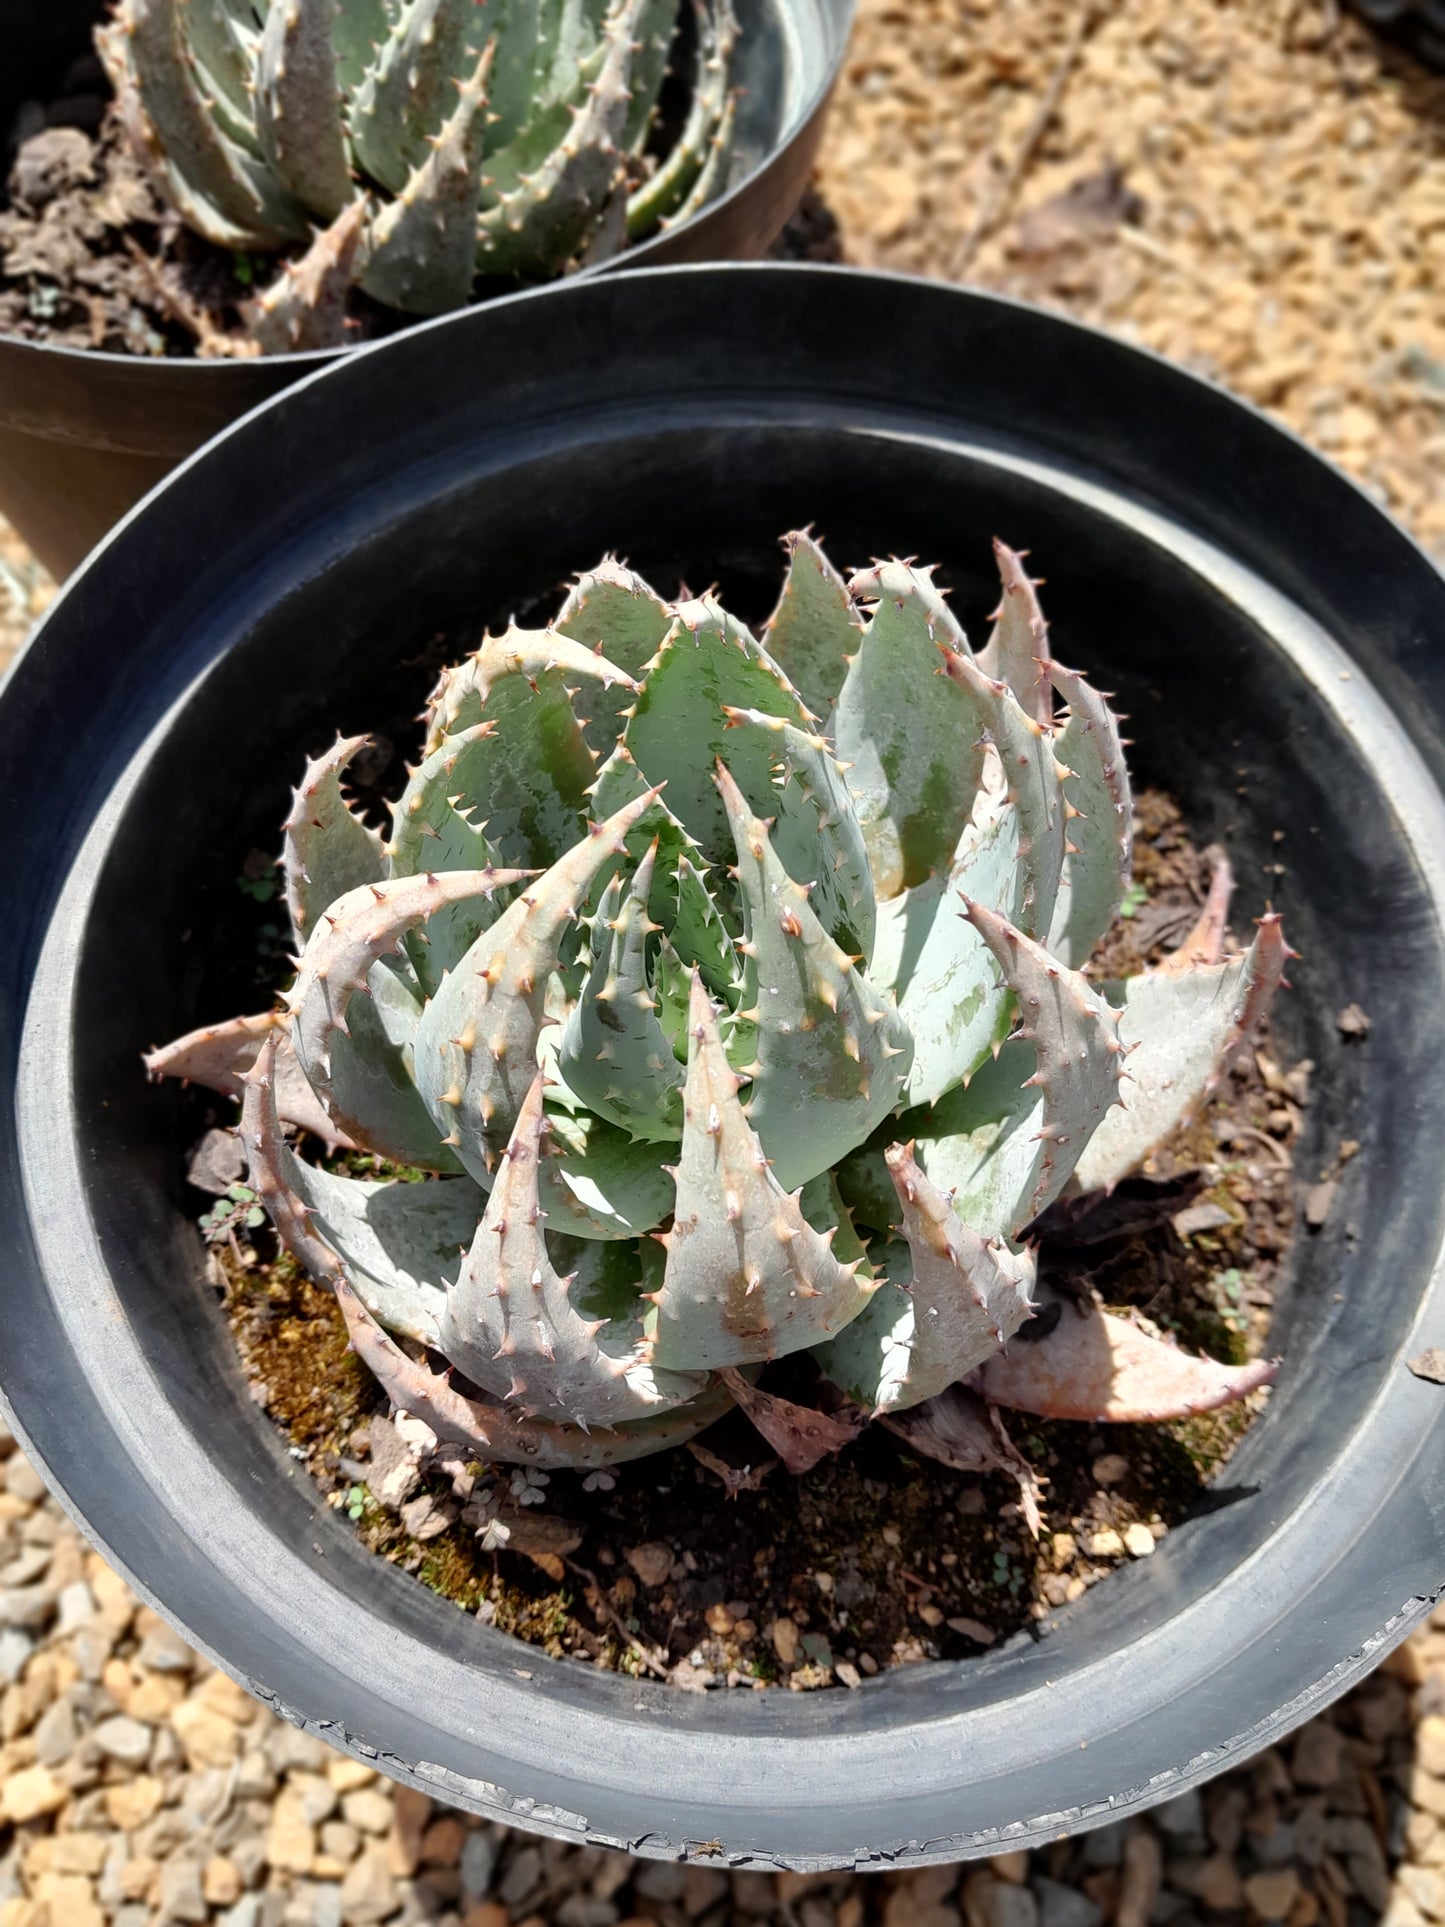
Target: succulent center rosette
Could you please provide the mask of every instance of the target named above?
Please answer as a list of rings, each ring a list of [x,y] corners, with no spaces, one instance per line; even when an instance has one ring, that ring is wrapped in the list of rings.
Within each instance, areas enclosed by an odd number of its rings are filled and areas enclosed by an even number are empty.
[[[307,768],[285,827],[285,893],[301,957],[283,1009],[193,1033],[151,1057],[151,1068],[243,1095],[251,1182],[287,1246],[337,1292],[355,1344],[397,1405],[486,1460],[594,1467],[687,1440],[738,1402],[793,1469],[803,1469],[878,1416],[948,1464],[1008,1466],[1034,1493],[993,1407],[1100,1420],[1174,1417],[1245,1396],[1273,1373],[1194,1357],[1093,1305],[1044,1317],[1027,1228],[1061,1193],[1114,1185],[1200,1103],[1269,1002],[1286,953],[1277,918],[1264,917],[1247,955],[1222,955],[1229,880],[1222,870],[1198,927],[1164,965],[1118,984],[1084,974],[1130,883],[1132,803],[1115,717],[1084,678],[1054,661],[1033,585],[1014,552],[995,544],[1004,590],[988,645],[976,654],[928,571],[890,560],[843,581],[808,534],[791,534],[782,597],[759,638],[710,596],[670,603],[612,559],[577,581],[551,627],[489,638],[433,691],[423,751],[381,837],[350,808],[341,781],[363,738],[341,741]],[[343,1176],[298,1154],[285,1126],[435,1174],[423,1182]],[[807,1351],[820,1368],[815,1408],[778,1397],[756,1381],[768,1360]]]

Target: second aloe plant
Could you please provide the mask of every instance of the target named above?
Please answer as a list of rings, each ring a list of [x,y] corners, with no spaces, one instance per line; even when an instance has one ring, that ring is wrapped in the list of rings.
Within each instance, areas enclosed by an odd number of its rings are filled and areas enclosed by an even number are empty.
[[[728,0],[120,0],[98,40],[130,142],[186,225],[220,247],[263,253],[310,242],[251,306],[252,337],[267,351],[340,346],[346,293],[355,284],[382,304],[417,315],[463,307],[477,275],[541,279],[607,257],[664,222],[686,218],[719,191],[728,164],[736,105],[728,70],[736,28]],[[657,109],[683,6],[692,29],[686,98],[668,138],[657,147]]]

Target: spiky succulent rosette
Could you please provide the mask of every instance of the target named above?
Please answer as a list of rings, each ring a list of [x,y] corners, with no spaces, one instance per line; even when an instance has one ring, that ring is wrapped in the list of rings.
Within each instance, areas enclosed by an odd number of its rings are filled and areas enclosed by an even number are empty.
[[[267,352],[343,345],[345,293],[352,286],[405,313],[435,314],[465,305],[478,274],[539,279],[606,258],[661,225],[688,217],[719,192],[726,174],[736,111],[728,70],[736,28],[728,0],[119,0],[97,39],[129,141],[185,224],[218,246],[262,253],[311,239],[308,250],[250,305],[251,336]],[[693,19],[690,103],[664,153],[652,153],[658,103],[684,3]]]
[[[593,1467],[684,1441],[738,1402],[792,1468],[803,1469],[875,1416],[951,1465],[1006,1465],[1035,1496],[994,1407],[1100,1420],[1180,1417],[1244,1396],[1273,1372],[1197,1358],[1094,1306],[1042,1320],[1027,1227],[1063,1191],[1113,1186],[1205,1099],[1270,1000],[1286,953],[1277,918],[1264,917],[1248,954],[1223,957],[1227,870],[1179,954],[1125,983],[1084,974],[1130,883],[1131,796],[1115,716],[1081,676],[1054,661],[1034,589],[1016,553],[996,544],[1004,591],[988,645],[976,655],[928,571],[890,560],[843,581],[808,534],[791,534],[782,597],[759,639],[709,596],[670,604],[612,559],[576,581],[552,627],[489,638],[435,688],[424,747],[381,837],[347,805],[342,776],[363,739],[342,740],[307,768],[285,827],[284,888],[301,957],[284,1009],[190,1034],[150,1058],[150,1069],[240,1094],[251,1181],[290,1250],[336,1289],[355,1344],[397,1405],[484,1459]],[[285,1126],[436,1174],[423,1182],[341,1176],[293,1149]],[[803,1351],[820,1367],[815,1409],[780,1399],[755,1381],[768,1360]]]

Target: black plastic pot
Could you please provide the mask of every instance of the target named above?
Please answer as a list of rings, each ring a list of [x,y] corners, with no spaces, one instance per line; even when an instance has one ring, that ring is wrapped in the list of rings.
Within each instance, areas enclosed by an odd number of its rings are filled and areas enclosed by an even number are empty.
[[[1445,0],[1349,0],[1354,10],[1371,23],[1400,41],[1428,64],[1437,68],[1445,67]]]
[[[0,335],[0,509],[56,577],[65,576],[124,512],[180,460],[259,403],[341,355],[308,353],[245,361],[154,360],[57,348]],[[728,191],[691,220],[632,248],[597,273],[661,263],[747,259],[764,254],[793,211],[807,182],[853,15],[854,0],[734,0],[741,28],[735,69],[743,93]],[[21,99],[46,99],[104,11],[99,0],[0,0],[0,140]],[[593,364],[603,378],[597,344],[592,344]]]
[[[200,453],[119,528],[70,584],[0,698],[6,824],[0,887],[10,926],[0,961],[0,1073],[15,1097],[0,1146],[0,1383],[26,1446],[103,1552],[195,1642],[284,1715],[440,1796],[537,1830],[721,1865],[892,1865],[1037,1843],[1172,1796],[1269,1742],[1357,1680],[1423,1615],[1445,1583],[1445,1390],[1410,1375],[1404,1360],[1445,1337],[1441,1276],[1445,1013],[1445,584],[1372,502],[1296,441],[1224,394],[1136,350],[1046,314],[943,286],[824,269],[761,267],[645,272],[515,299],[415,331],[296,387]],[[141,1047],[257,998],[252,962],[230,938],[244,854],[272,845],[302,753],[418,703],[436,637],[454,652],[612,546],[668,588],[717,576],[740,614],[765,613],[779,579],[778,533],[813,519],[840,561],[895,549],[941,560],[960,615],[977,629],[991,604],[989,536],[1032,547],[1062,656],[1093,671],[1132,719],[1137,773],[1177,794],[1201,838],[1225,837],[1242,880],[1241,917],[1276,902],[1303,957],[1276,1019],[1279,1048],[1317,1064],[1300,1169],[1311,1180],[1345,1135],[1360,1141],[1325,1227],[1296,1244],[1274,1330],[1286,1362],[1270,1403],[1196,1518],[1040,1628],[977,1660],[905,1667],[849,1691],[692,1694],[548,1659],[483,1626],[360,1548],[252,1402],[211,1291],[180,1173],[189,1100],[142,1081]],[[1344,1043],[1333,1019],[1352,1000],[1374,1017],[1367,1043]]]

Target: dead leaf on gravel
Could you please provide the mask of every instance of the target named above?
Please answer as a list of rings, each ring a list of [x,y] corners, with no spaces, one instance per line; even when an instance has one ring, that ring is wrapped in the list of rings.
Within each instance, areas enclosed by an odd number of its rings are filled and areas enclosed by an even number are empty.
[[[1127,187],[1123,168],[1111,164],[1098,172],[1085,176],[1024,214],[1019,220],[1013,240],[1014,251],[1027,258],[1052,253],[1064,247],[1104,239],[1123,223],[1138,223],[1145,211],[1144,199]]]

